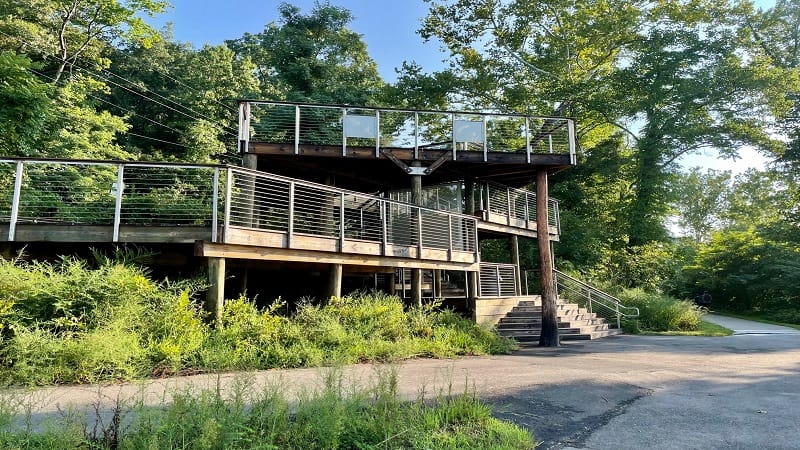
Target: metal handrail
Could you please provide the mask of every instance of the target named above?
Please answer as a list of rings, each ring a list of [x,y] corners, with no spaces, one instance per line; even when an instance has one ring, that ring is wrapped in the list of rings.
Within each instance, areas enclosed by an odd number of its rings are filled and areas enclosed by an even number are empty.
[[[616,327],[621,328],[621,318],[634,318],[639,316],[639,309],[635,307],[624,306],[619,299],[586,283],[557,270],[554,270],[554,281],[560,296],[564,292],[566,297],[578,296],[577,302],[586,307],[589,313],[595,313],[602,317],[608,318],[613,317],[616,319]]]
[[[483,160],[488,161],[488,152],[524,152],[531,163],[531,154],[568,154],[572,165],[576,162],[575,125],[572,118],[457,111],[414,110],[343,105],[241,100],[239,116],[239,138],[243,151],[248,152],[249,142],[266,142],[293,145],[295,153],[299,153],[300,145],[318,145],[341,146],[343,156],[347,156],[348,146],[374,147],[376,157],[380,157],[381,148],[402,148],[413,149],[417,160],[419,150],[424,148],[452,151],[452,159],[457,160],[459,151],[483,152]]]

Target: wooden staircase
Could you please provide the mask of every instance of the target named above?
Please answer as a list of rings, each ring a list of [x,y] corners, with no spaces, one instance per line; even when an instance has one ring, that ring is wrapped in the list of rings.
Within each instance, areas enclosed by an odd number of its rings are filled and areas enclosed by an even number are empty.
[[[596,339],[621,333],[621,330],[611,329],[605,319],[599,317],[574,303],[565,303],[559,300],[556,307],[560,340],[564,341]],[[501,335],[513,338],[522,345],[534,345],[538,342],[541,329],[541,300],[523,300],[496,323],[496,328]]]

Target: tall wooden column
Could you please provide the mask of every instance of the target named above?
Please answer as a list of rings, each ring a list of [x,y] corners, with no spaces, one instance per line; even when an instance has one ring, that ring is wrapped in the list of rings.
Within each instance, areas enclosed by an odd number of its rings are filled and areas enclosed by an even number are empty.
[[[540,335],[539,346],[548,347],[556,347],[560,345],[559,340],[556,308],[557,294],[554,286],[552,257],[550,243],[548,219],[548,175],[546,169],[540,169],[537,173],[536,185],[537,199],[536,207],[537,215],[537,236],[539,255],[539,261],[541,278],[542,314],[542,327]]]
[[[208,260],[208,265],[209,287],[207,293],[206,309],[212,316],[217,326],[221,326],[224,304],[225,272],[225,258],[211,257]]]
[[[422,269],[415,268],[411,270],[411,299],[413,304],[417,306],[422,306]],[[416,205],[422,205],[422,175],[411,175],[411,191],[412,203]],[[411,165],[413,167],[421,167],[421,161],[413,161]],[[419,236],[420,240],[423,236]]]
[[[521,285],[522,277],[520,260],[519,243],[519,239],[517,235],[513,235],[509,237],[509,246],[511,261],[516,267],[515,273],[516,277],[515,284],[516,284],[515,295],[522,295],[522,283]]]
[[[468,271],[466,274],[467,308],[472,314],[475,319],[478,284],[478,277],[476,272],[472,271]],[[475,184],[473,180],[469,179],[465,181],[464,202],[465,200],[465,214],[471,216],[475,216]],[[475,245],[480,245],[477,241]]]

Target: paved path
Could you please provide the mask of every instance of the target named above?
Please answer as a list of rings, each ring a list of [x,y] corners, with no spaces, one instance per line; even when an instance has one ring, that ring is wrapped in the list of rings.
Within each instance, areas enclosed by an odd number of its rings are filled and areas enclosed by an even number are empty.
[[[703,318],[708,321],[725,327],[734,331],[734,334],[795,334],[800,335],[800,330],[782,326],[769,324],[713,314],[708,314]]]
[[[443,360],[414,360],[396,366],[399,392],[410,399],[424,392],[427,399],[439,393],[473,391],[493,404],[496,415],[531,429],[543,448],[614,449],[797,449],[800,411],[800,336],[785,334],[739,335],[720,338],[637,336],[617,336],[596,341],[568,343],[557,349],[528,348],[510,355]],[[289,396],[318,384],[324,368],[257,372],[241,375],[205,375],[101,387],[62,387],[12,393],[30,406],[34,423],[64,414],[60,411],[92,412],[92,403],[97,401],[106,412],[117,399],[136,399],[155,405],[169,399],[171,392],[217,387],[227,392],[244,377],[256,385],[279,385]],[[363,364],[342,368],[345,379],[362,386],[390,367]]]

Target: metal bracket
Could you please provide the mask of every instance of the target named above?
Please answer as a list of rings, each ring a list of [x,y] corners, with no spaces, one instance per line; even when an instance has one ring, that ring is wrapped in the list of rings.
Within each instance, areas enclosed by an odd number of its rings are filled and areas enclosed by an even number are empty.
[[[449,153],[446,153],[429,166],[427,167],[416,167],[410,166],[398,158],[390,151],[385,149],[381,149],[381,153],[403,170],[405,172],[410,175],[419,176],[430,174],[447,161],[451,160],[453,156]]]

